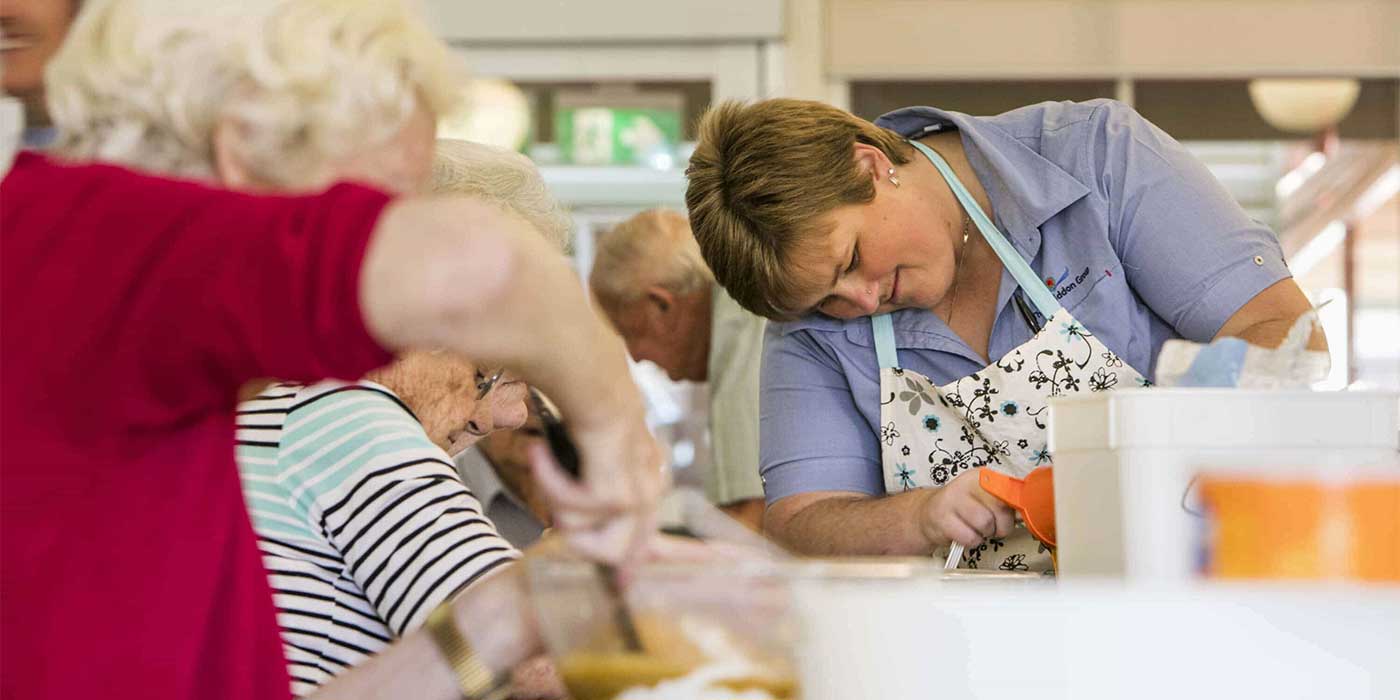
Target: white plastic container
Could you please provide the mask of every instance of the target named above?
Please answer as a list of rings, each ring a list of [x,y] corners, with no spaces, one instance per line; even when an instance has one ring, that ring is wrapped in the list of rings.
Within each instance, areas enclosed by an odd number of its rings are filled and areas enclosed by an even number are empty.
[[[1182,700],[1187,698],[1297,700],[1376,700],[1400,698],[1400,588],[1336,586],[1263,586],[1214,583],[1156,586],[1081,580],[1041,586],[1012,585],[998,581],[959,583],[916,577],[905,579],[814,578],[796,581],[795,600],[799,625],[798,663],[803,700],[1042,700]]]
[[[1189,489],[1197,472],[1219,468],[1268,471],[1282,469],[1342,470],[1359,466],[1396,464],[1400,448],[1400,395],[1390,393],[1275,391],[1157,388],[1070,396],[1050,402],[1049,447],[1053,455],[1059,572],[1062,577],[1104,576],[1160,582],[1195,578],[1199,517],[1191,512]]]

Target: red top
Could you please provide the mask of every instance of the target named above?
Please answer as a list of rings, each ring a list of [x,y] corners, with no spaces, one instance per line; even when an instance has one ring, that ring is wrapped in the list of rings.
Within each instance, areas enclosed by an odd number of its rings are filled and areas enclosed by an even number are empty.
[[[345,184],[313,197],[257,197],[152,177],[109,166],[64,166],[33,154],[21,154],[0,187],[0,474],[0,695],[5,699],[136,697],[147,699],[287,698],[290,690],[269,588],[242,498],[233,450],[236,391],[247,380],[266,377],[303,382],[325,377],[355,378],[390,359],[365,330],[358,304],[359,265],[387,195]]]

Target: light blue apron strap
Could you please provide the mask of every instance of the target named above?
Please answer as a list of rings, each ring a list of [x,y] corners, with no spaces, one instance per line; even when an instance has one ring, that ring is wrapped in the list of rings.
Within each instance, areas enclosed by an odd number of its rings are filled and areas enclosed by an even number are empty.
[[[940,172],[979,230],[1029,299],[1047,320],[1062,308],[1040,278],[989,219],[943,158],[931,148],[917,141],[910,142],[921,151]]]
[[[891,317],[889,313],[872,316],[871,320],[878,363],[882,369],[899,367]]]

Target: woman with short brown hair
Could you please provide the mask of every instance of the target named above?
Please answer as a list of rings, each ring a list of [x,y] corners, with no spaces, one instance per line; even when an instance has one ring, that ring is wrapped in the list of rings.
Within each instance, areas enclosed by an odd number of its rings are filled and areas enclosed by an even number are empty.
[[[901,108],[871,123],[825,104],[782,99],[718,106],[706,115],[690,166],[687,197],[694,234],[718,282],[747,309],[776,320],[766,336],[761,390],[761,465],[769,506],[765,523],[773,535],[798,550],[815,553],[942,554],[956,544],[966,547],[962,566],[1019,570],[1048,569],[1049,559],[1002,504],[981,489],[974,472],[984,466],[1020,476],[1049,461],[1044,427],[1050,396],[1146,384],[1165,340],[1236,336],[1259,345],[1277,345],[1310,304],[1292,280],[1274,234],[1248,217],[1210,173],[1177,142],[1122,104],[1106,100],[1037,104],[993,117],[978,117],[926,107]]]

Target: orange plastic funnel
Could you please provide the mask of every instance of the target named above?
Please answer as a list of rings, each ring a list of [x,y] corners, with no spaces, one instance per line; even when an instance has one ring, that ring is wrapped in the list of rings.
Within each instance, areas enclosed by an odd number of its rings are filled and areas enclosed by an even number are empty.
[[[1053,481],[1052,467],[1040,467],[1030,472],[1024,480],[987,468],[979,469],[979,483],[984,490],[1001,500],[1018,512],[1032,535],[1051,549],[1056,546]]]

